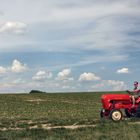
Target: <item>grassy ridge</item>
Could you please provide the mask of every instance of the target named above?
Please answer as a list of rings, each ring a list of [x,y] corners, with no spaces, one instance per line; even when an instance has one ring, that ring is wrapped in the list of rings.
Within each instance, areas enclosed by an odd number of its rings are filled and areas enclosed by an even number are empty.
[[[21,139],[35,140],[42,139],[53,140],[57,139],[62,140],[81,140],[79,139],[88,140],[130,140],[140,140],[140,133],[139,135],[140,128],[140,124],[135,124],[130,121],[122,121],[119,123],[114,123],[108,120],[100,120],[99,116],[101,107],[100,97],[104,93],[72,93],[42,94],[19,94],[21,95],[14,94],[4,95],[0,95],[0,129],[7,128],[8,131],[0,131],[0,139],[16,140]],[[49,124],[53,126],[79,124],[94,124],[97,126],[93,128],[81,128],[73,130],[65,129],[60,129],[44,130],[41,126],[41,124]],[[17,129],[15,128],[21,128],[21,130],[8,130],[9,128]],[[37,126],[38,128],[28,129],[33,126]]]

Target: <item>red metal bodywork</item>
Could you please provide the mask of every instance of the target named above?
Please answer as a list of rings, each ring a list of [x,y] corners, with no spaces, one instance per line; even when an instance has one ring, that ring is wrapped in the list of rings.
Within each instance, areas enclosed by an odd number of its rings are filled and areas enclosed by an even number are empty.
[[[112,105],[115,105],[114,107],[116,108],[114,109],[126,108],[126,106],[127,104],[129,108],[130,104],[130,101],[131,103],[130,96],[126,94],[105,94],[101,96],[101,100],[102,102],[103,108],[107,110],[111,107],[112,109]]]

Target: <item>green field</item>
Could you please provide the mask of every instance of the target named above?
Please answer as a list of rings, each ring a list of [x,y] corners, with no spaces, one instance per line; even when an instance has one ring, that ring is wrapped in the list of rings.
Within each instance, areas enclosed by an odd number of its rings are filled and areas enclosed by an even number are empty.
[[[53,140],[57,139],[62,140],[118,140],[140,140],[140,124],[135,122],[135,120],[125,120],[118,123],[115,123],[109,120],[100,120],[100,111],[101,107],[100,96],[104,93],[55,93],[45,94],[1,94],[0,97],[0,139],[7,140],[5,139],[12,140],[18,139],[29,140],[35,140],[42,139]],[[76,129],[67,129],[62,126],[81,126],[82,125],[88,126],[86,127],[79,127]],[[52,129],[45,129],[49,127]],[[87,127],[93,125],[93,127]]]

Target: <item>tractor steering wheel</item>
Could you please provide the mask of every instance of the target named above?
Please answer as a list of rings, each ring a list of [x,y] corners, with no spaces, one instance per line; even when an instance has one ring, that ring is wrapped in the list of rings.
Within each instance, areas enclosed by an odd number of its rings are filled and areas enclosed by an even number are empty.
[[[128,90],[126,90],[127,93],[131,94],[133,93]]]

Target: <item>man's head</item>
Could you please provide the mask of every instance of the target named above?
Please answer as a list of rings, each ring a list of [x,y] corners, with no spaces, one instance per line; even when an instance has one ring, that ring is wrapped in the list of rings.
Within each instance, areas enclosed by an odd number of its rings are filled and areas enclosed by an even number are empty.
[[[138,86],[138,82],[136,80],[134,83],[134,87],[137,88]]]

